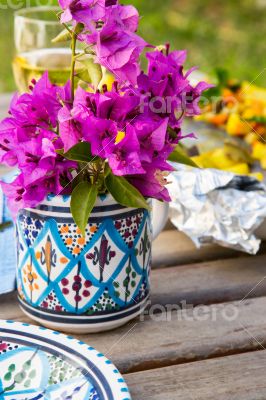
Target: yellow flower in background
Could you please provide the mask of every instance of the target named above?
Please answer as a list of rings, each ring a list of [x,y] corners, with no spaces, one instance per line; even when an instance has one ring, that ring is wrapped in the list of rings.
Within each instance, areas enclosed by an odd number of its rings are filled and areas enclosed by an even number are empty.
[[[228,139],[225,138],[224,147],[220,146],[210,152],[201,154],[194,159],[202,168],[217,168],[241,174],[249,174],[253,165],[259,166],[263,169],[266,169],[266,89],[257,86],[248,82],[243,82],[235,86],[234,88],[230,86],[230,80],[225,86],[220,89],[220,98],[218,103],[210,104],[196,120],[204,121],[209,124],[222,129],[229,135],[237,137],[237,139],[231,139],[240,145],[240,151],[243,150],[249,154],[249,159],[237,159],[240,154],[236,147],[229,149],[227,143]],[[261,180],[262,176],[259,172],[252,175]]]

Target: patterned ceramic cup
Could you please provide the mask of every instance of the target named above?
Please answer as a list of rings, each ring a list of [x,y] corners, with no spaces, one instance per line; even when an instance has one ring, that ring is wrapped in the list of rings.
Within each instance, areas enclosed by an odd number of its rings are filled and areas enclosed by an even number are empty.
[[[152,229],[155,237],[164,225],[168,214],[167,205],[157,202],[153,211],[154,228],[152,227],[151,214],[143,209],[126,208],[116,203],[111,196],[99,197],[87,225],[85,239],[70,214],[70,197],[58,196],[49,198],[36,208],[21,210],[17,222],[18,264],[17,276],[19,299],[22,309],[28,316],[47,327],[78,333],[98,332],[115,328],[138,316],[146,306],[150,289],[150,276]]]

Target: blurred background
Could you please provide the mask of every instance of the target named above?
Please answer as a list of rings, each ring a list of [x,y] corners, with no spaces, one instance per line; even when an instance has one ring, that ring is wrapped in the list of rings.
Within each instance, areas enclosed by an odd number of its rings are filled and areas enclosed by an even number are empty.
[[[198,65],[202,71],[210,73],[217,67],[221,67],[231,70],[230,76],[251,81],[255,80],[258,85],[265,86],[266,78],[265,60],[266,46],[266,0],[226,0],[218,2],[213,0],[125,0],[121,3],[136,5],[143,17],[140,28],[140,32],[146,40],[156,44],[171,42],[173,48],[181,49],[188,48],[188,65]],[[13,17],[14,11],[24,6],[47,5],[57,4],[57,0],[0,0],[0,93],[10,92],[15,89],[11,67],[11,63],[14,51],[13,38]]]

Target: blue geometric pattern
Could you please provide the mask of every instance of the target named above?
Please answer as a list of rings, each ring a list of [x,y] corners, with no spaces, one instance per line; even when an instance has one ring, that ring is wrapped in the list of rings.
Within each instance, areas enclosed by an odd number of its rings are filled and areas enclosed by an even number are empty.
[[[41,227],[34,241],[29,242],[28,238],[25,234],[25,225],[20,217],[17,223],[19,243],[18,284],[20,298],[32,307],[44,309],[56,313],[61,312],[78,315],[91,315],[93,309],[96,313],[121,310],[142,301],[147,296],[151,258],[151,225],[149,212],[140,209],[137,217],[135,212],[128,212],[126,216],[118,213],[115,217],[108,217],[99,219],[95,233],[86,241],[78,254],[73,254],[65,242],[59,229],[59,224],[55,218],[45,218],[39,217],[38,227]],[[117,226],[124,217],[129,227],[138,217],[140,221],[137,229],[133,230],[134,240],[129,244]],[[27,221],[36,225],[36,215],[28,214]],[[128,237],[131,228],[127,228],[126,232]]]
[[[0,400],[8,400],[85,400],[132,400],[124,380],[115,367],[105,356],[83,342],[79,342],[72,337],[63,335],[58,332],[48,330],[42,327],[32,326],[28,324],[9,321],[0,321]]]

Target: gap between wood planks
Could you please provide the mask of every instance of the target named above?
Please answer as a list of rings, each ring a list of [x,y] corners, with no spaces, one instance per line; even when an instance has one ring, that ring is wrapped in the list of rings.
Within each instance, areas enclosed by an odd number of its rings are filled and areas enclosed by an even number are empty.
[[[265,370],[266,360],[266,351],[260,351],[215,359],[195,362],[184,365],[179,365],[148,371],[125,375],[132,397],[135,400],[201,400],[243,400],[266,400],[266,394]]]
[[[174,230],[164,230],[153,243],[153,268],[165,268],[165,267],[204,262],[223,259],[247,257],[254,258],[254,256],[249,256],[245,253],[228,248],[222,247],[218,245],[207,245],[203,246],[199,249],[197,249],[192,241],[184,233]],[[258,254],[266,254],[266,242],[262,242],[260,250]]]
[[[257,298],[238,302],[207,306],[203,309],[201,315],[205,316],[207,320],[178,320],[173,313],[171,322],[163,318],[155,320],[149,318],[135,326],[127,337],[126,333],[134,322],[127,326],[107,335],[91,335],[87,337],[92,345],[109,356],[123,373],[141,371],[199,360],[257,350],[266,346],[266,316],[264,311],[266,306],[266,298]],[[236,319],[232,321],[227,321],[223,314],[226,307],[235,307],[238,314]],[[112,352],[108,355],[110,344],[112,345]],[[123,341],[119,342],[119,337],[126,337]],[[214,320],[211,319],[214,314],[216,315]],[[115,342],[119,343],[116,348]]]
[[[87,343],[103,353],[115,363],[122,373],[127,373],[159,368],[194,361],[252,351],[266,347],[266,297],[212,305],[201,308],[197,307],[193,310],[184,311],[177,317],[176,313],[158,315],[154,317],[147,316],[143,323],[136,319],[125,326],[114,331],[99,334],[83,335],[77,335],[77,338]],[[0,318],[5,319],[9,313],[9,318],[22,321],[29,322],[16,305],[12,305],[8,302],[1,304]],[[227,320],[224,315],[231,312],[236,312],[236,318],[232,320]],[[195,310],[200,317],[195,318],[194,314]]]
[[[184,300],[188,303],[195,305],[202,304],[208,304],[238,300],[248,297],[249,298],[261,296],[266,296],[266,255],[260,255],[252,258],[248,256],[244,256],[240,258],[233,258],[229,259],[205,262],[153,270],[151,276],[152,286],[152,291],[151,298],[152,304],[159,304],[163,305],[172,304],[179,304]]]

